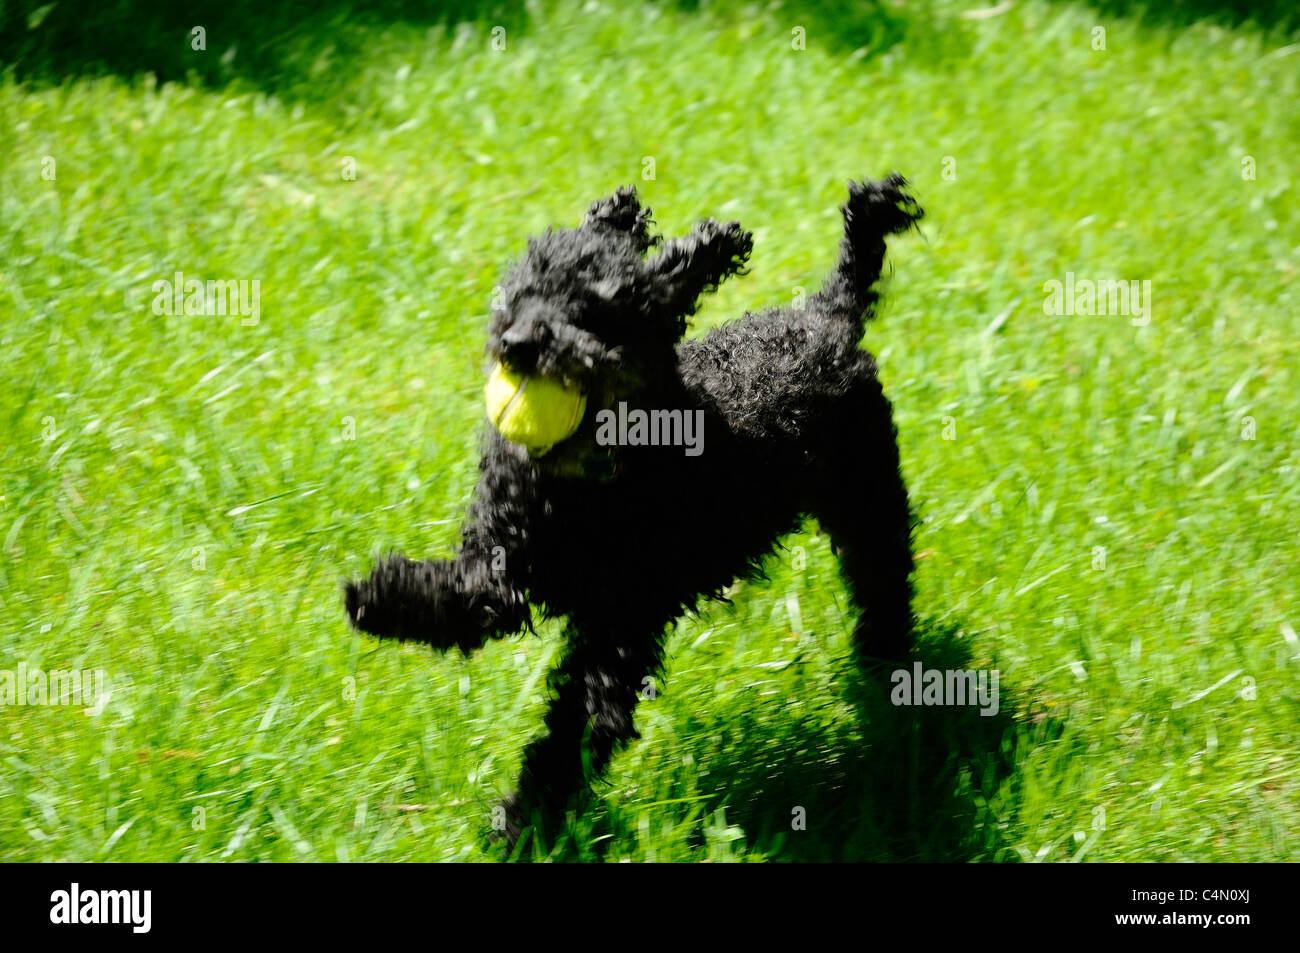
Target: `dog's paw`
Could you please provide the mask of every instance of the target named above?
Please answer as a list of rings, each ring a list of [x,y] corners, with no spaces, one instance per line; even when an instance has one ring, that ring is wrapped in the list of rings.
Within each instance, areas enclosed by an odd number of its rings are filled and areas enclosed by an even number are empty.
[[[376,584],[373,578],[365,580],[352,579],[343,583],[343,600],[345,610],[350,626],[355,630],[379,637],[393,636],[392,620],[377,597]]]
[[[359,582],[354,579],[343,584],[344,601],[345,609],[350,625],[354,628],[360,629],[365,612],[365,607],[363,601]]]

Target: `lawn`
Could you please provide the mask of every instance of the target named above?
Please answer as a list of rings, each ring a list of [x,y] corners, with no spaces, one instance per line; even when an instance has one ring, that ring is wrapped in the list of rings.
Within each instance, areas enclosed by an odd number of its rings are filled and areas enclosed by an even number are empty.
[[[707,215],[738,218],[756,233],[751,272],[706,301],[692,333],[815,286],[832,262],[845,180],[899,169],[929,212],[922,234],[894,241],[887,304],[866,337],[895,405],[905,472],[920,517],[916,603],[927,664],[999,670],[1003,697],[996,717],[856,698],[845,601],[828,541],[810,524],[760,580],[676,627],[659,696],[639,708],[640,733],[553,856],[613,860],[1300,861],[1300,519],[1300,31],[1266,3],[1253,21],[1204,0],[1161,10],[1036,0],[971,13],[972,2],[862,4],[851,18],[824,4],[556,3],[497,19],[485,5],[462,15],[394,1],[363,17],[336,2],[270,12],[233,0],[206,4],[202,50],[185,13],[150,19],[137,3],[110,4],[80,29],[62,5],[10,4],[0,42],[0,312],[0,671],[102,670],[111,693],[97,705],[0,704],[0,861],[487,860],[505,856],[483,838],[493,801],[510,790],[523,742],[538,729],[557,630],[494,644],[470,660],[357,638],[344,622],[338,583],[390,547],[421,556],[448,555],[474,478],[487,314],[494,285],[529,233],[577,221],[589,201],[633,181],[667,233]],[[155,314],[155,283],[175,276],[259,282],[257,314]],[[1045,284],[1068,279],[1150,282],[1147,314],[1047,314]],[[707,526],[681,547],[711,545]]]

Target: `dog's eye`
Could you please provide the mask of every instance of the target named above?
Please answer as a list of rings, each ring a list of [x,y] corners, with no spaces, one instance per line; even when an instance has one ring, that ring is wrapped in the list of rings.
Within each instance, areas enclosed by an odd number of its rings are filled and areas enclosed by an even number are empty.
[[[607,278],[596,282],[591,285],[591,291],[599,298],[610,303],[618,296],[622,289],[621,283],[615,279],[611,278]]]

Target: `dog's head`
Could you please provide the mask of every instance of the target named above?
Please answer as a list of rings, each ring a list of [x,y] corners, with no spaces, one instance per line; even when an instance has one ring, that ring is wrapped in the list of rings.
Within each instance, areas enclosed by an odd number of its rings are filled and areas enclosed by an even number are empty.
[[[533,239],[504,282],[489,326],[488,354],[518,372],[552,377],[591,393],[608,395],[627,394],[675,370],[674,346],[681,337],[702,293],[713,290],[726,276],[741,271],[752,247],[752,237],[735,223],[702,222],[691,234],[665,242],[650,233],[651,211],[640,204],[630,185],[591,205],[579,228],[549,231]],[[647,251],[661,244],[661,249],[647,258]]]

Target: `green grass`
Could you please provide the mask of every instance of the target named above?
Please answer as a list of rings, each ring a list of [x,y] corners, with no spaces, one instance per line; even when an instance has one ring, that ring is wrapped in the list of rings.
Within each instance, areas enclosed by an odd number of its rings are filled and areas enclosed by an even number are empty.
[[[509,24],[506,51],[489,49],[490,18],[440,25],[395,11],[352,27],[339,6],[282,42],[214,35],[206,53],[170,50],[156,69],[115,55],[70,79],[34,27],[0,94],[0,667],[104,669],[115,691],[98,718],[70,705],[0,708],[0,860],[444,860],[500,857],[480,839],[493,800],[510,789],[523,742],[538,726],[556,633],[495,644],[469,661],[363,640],[346,630],[337,585],[381,549],[446,555],[473,480],[486,312],[494,283],[527,234],[576,219],[590,199],[634,180],[668,232],[707,214],[737,217],[757,233],[751,272],[706,303],[697,330],[817,284],[832,258],[846,178],[903,170],[929,211],[924,235],[895,242],[890,301],[867,337],[896,407],[906,474],[920,514],[918,600],[926,659],[1001,670],[1004,708],[996,719],[931,708],[914,717],[877,699],[855,702],[843,597],[828,544],[811,526],[769,575],[674,631],[663,692],[638,713],[642,734],[555,856],[611,859],[1300,860],[1298,505],[1300,501],[1300,221],[1297,217],[1300,55],[1285,24],[1157,19],[1030,1],[987,19],[964,19],[965,2],[869,6],[856,22],[775,5],[540,4]],[[261,319],[153,315],[151,284],[174,273],[261,281]],[[1078,276],[1152,281],[1153,320],[1045,315],[1043,282]],[[807,50],[789,48],[793,26],[808,26]],[[790,830],[793,807],[808,809],[807,831]]]

